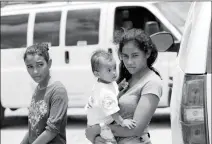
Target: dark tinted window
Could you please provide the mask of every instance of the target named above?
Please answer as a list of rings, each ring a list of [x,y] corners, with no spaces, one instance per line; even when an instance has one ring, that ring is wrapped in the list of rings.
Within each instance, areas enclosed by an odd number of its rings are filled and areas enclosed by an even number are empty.
[[[26,14],[22,14],[20,15],[2,16],[1,17],[1,49],[14,48],[22,48],[27,46],[27,35],[28,17],[30,15]]]
[[[65,40],[66,46],[71,46],[81,44],[85,44],[89,45],[98,44],[99,38],[99,25],[100,13],[100,9],[85,9],[81,10],[75,10],[69,11],[67,16],[66,31],[66,42]]]
[[[59,46],[59,38],[60,26],[61,12],[46,12],[44,13],[38,13],[36,14],[34,30],[34,43],[42,42],[49,43],[50,43],[51,46]]]

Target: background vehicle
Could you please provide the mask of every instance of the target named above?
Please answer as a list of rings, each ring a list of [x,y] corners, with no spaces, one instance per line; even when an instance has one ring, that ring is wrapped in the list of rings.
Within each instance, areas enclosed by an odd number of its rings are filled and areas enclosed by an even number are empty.
[[[211,23],[212,19],[211,14],[211,2],[194,2],[191,6],[188,17],[186,22],[184,34],[183,34],[178,57],[177,58],[177,65],[173,79],[173,88],[171,100],[171,122],[172,140],[172,144],[211,144],[211,48]]]
[[[117,45],[114,44],[114,34],[115,28],[120,26],[121,22],[121,17],[122,11],[129,10],[129,17],[132,21],[135,28],[140,28],[152,34],[162,31],[166,31],[172,33],[175,43],[167,52],[160,52],[158,59],[154,66],[158,69],[162,76],[164,81],[163,88],[163,95],[160,102],[159,107],[169,107],[170,97],[170,86],[172,75],[172,67],[178,51],[181,35],[183,20],[177,17],[174,22],[170,19],[170,15],[165,16],[161,3],[145,2],[70,2],[51,2],[40,4],[27,4],[6,6],[1,9],[1,110],[4,111],[3,107],[14,109],[27,107],[29,105],[32,93],[36,85],[27,74],[22,57],[26,47],[38,42],[45,42],[50,44],[50,54],[53,60],[52,71],[52,75],[57,79],[61,80],[68,90],[70,108],[83,108],[88,99],[89,93],[94,82],[94,78],[90,66],[90,57],[93,51],[99,48],[110,50],[117,59]],[[178,18],[181,23],[176,23]]]

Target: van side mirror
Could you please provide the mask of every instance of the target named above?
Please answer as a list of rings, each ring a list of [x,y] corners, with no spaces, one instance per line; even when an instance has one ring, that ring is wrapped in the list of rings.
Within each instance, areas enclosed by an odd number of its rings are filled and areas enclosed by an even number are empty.
[[[153,42],[156,46],[156,48],[157,48],[159,52],[164,52],[170,48],[174,43],[174,39],[171,33],[167,32],[157,32],[159,33],[152,34],[150,37]]]

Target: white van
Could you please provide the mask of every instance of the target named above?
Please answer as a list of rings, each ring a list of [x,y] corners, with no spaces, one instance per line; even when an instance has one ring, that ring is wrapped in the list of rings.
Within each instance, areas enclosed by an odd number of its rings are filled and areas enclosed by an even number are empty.
[[[211,6],[211,2],[194,2],[191,6],[186,23],[184,33],[182,37],[179,54],[177,58],[177,66],[173,78],[173,88],[171,100],[171,122],[172,140],[172,144],[211,144],[211,77],[211,31],[212,25]]]
[[[94,82],[94,78],[90,66],[90,56],[94,50],[101,48],[112,51],[117,60],[117,46],[113,43],[114,35],[114,31],[117,27],[121,27],[122,20],[121,14],[126,8],[129,12],[129,16],[133,23],[135,28],[140,28],[146,30],[150,35],[160,31],[166,31],[172,33],[175,43],[167,52],[160,52],[158,59],[154,66],[161,74],[164,80],[163,89],[163,95],[160,102],[159,107],[169,107],[170,97],[170,85],[172,76],[171,71],[171,67],[176,57],[178,51],[183,23],[181,18],[176,17],[173,22],[170,14],[166,15],[162,6],[163,3],[143,2],[56,2],[49,2],[40,4],[26,4],[6,6],[1,9],[1,111],[4,112],[4,108],[12,108],[10,109],[24,108],[29,105],[32,93],[35,87],[34,83],[28,75],[23,60],[23,54],[26,48],[34,43],[41,42],[49,43],[50,47],[50,55],[53,60],[53,64],[51,70],[52,75],[63,83],[66,87],[68,91],[70,108],[83,108],[87,101],[91,89]]]

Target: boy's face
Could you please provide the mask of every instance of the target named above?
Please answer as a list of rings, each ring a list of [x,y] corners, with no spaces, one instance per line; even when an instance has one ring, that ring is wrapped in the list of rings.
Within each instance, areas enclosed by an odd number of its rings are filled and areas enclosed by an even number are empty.
[[[43,56],[37,55],[38,54],[33,55],[29,55],[29,53],[26,57],[25,62],[26,67],[29,74],[36,83],[40,83],[44,81],[47,77],[49,74],[49,70],[51,66],[51,60],[47,63]]]
[[[101,64],[99,69],[97,73],[97,77],[100,79],[109,83],[115,81],[117,77],[116,64],[115,60],[113,59],[112,61],[102,60],[100,61],[100,65]]]

